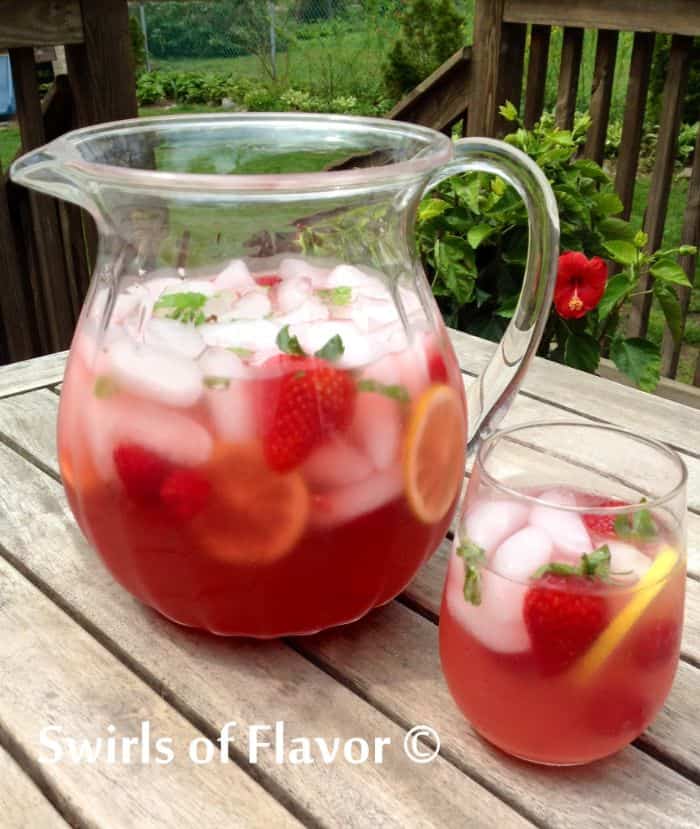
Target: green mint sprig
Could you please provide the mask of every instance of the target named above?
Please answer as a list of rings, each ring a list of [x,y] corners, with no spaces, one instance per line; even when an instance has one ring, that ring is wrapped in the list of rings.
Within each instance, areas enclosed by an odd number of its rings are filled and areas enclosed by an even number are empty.
[[[398,384],[385,384],[373,379],[370,378],[361,380],[357,384],[357,389],[361,392],[371,392],[381,394],[400,403],[406,403],[410,402],[410,395],[405,386]]]
[[[645,509],[641,509],[633,512],[617,516],[614,523],[615,532],[620,537],[628,540],[649,541],[655,538],[658,534],[658,528],[649,510]]]
[[[465,567],[465,576],[463,590],[464,600],[476,606],[481,604],[482,597],[481,590],[481,567],[485,564],[486,558],[485,550],[473,542],[467,539],[456,548],[456,554],[463,559]]]
[[[558,562],[554,562],[544,565],[536,570],[530,579],[539,579],[548,574],[567,576],[574,576],[585,577],[593,579],[597,578],[604,581],[610,581],[610,571],[611,553],[609,547],[606,543],[590,553],[583,554],[578,565],[574,565]]]
[[[283,352],[295,356],[303,357],[308,356],[302,347],[297,337],[289,332],[289,325],[285,325],[279,332],[276,341],[277,347]],[[337,361],[344,353],[344,345],[341,337],[336,334],[327,341],[321,348],[314,352],[314,356],[331,362]]]
[[[186,324],[194,324],[195,326],[203,324],[206,320],[203,310],[202,310],[208,299],[206,295],[198,292],[182,292],[162,295],[154,305],[154,313],[165,311],[164,317],[176,320]]]
[[[106,399],[115,394],[118,390],[116,382],[109,375],[100,375],[96,377],[93,389],[94,396],[99,399]]]
[[[318,289],[315,294],[324,302],[332,306],[341,307],[350,304],[352,300],[352,288],[348,286],[340,286],[330,289]]]

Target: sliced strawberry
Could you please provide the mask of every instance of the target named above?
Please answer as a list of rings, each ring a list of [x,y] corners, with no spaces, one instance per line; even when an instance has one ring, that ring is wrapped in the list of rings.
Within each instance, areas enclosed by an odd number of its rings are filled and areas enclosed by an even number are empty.
[[[640,628],[633,643],[632,648],[636,664],[645,669],[652,669],[661,667],[668,664],[677,658],[680,644],[681,632],[680,625],[675,619],[667,618],[654,620],[654,621]]]
[[[287,471],[301,464],[326,436],[338,432],[343,432],[349,427],[353,412],[356,392],[355,383],[349,374],[320,360],[303,359],[289,364],[291,370],[284,375],[278,385],[268,391],[269,412],[264,442],[265,456],[270,467],[278,471]],[[274,400],[269,397],[274,390]]]
[[[281,282],[282,281],[280,277],[276,275],[262,275],[254,277],[256,284],[262,287],[271,287]]]
[[[159,496],[161,486],[171,467],[166,460],[147,449],[136,444],[121,444],[114,449],[113,458],[120,479],[128,495],[136,501],[149,501],[156,500]]]
[[[606,604],[601,595],[596,595],[600,587],[598,582],[582,576],[546,573],[527,592],[523,607],[524,621],[530,637],[533,651],[542,671],[546,674],[554,674],[565,670],[588,649],[607,625],[609,616]]]
[[[434,383],[446,383],[448,380],[447,366],[443,357],[439,351],[435,349],[431,349],[428,355],[428,371],[429,379]]]
[[[163,504],[172,517],[180,521],[188,521],[200,512],[205,506],[211,494],[211,486],[208,480],[197,471],[188,469],[175,469],[165,477],[160,488],[160,497]]]
[[[583,515],[583,520],[588,529],[599,536],[612,537],[616,535],[615,526],[615,520],[616,516],[610,515],[588,513]],[[605,499],[600,502],[589,506],[603,508],[629,506],[625,502],[614,499]]]

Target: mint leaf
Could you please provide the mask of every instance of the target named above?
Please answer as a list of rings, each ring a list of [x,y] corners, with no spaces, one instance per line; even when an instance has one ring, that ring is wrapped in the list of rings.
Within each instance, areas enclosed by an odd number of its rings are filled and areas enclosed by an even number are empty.
[[[202,309],[207,300],[207,296],[197,292],[182,292],[162,295],[154,305],[154,313],[165,311],[164,316],[188,324],[201,325],[206,321]]]
[[[344,345],[340,336],[338,335],[334,335],[320,349],[315,352],[314,356],[333,362],[339,359],[344,354]]]
[[[647,541],[656,537],[658,533],[658,528],[649,510],[645,509],[641,509],[629,514],[620,515],[615,519],[614,528],[619,537],[631,540]]]
[[[210,389],[227,389],[230,385],[230,379],[226,377],[212,376],[208,376],[203,379],[204,386]]]
[[[115,381],[107,375],[100,375],[96,377],[93,389],[94,396],[100,399],[106,399],[110,397],[118,391],[118,388]]]
[[[543,565],[534,572],[530,579],[539,579],[548,574],[563,576],[575,576],[608,581],[610,574],[611,553],[608,545],[606,544],[589,553],[582,555],[578,565],[572,565],[567,563],[555,562]]]
[[[306,356],[306,354],[301,346],[297,337],[289,333],[289,325],[285,325],[279,332],[276,339],[276,346],[283,352],[295,356]]]
[[[227,349],[242,359],[246,359],[252,357],[254,353],[254,351],[250,349],[239,347],[232,346]]]
[[[456,554],[463,559],[465,566],[465,577],[463,591],[464,597],[466,601],[476,606],[481,605],[481,568],[486,560],[485,550],[472,541],[466,540],[459,545],[456,549]]]
[[[406,403],[410,401],[410,396],[408,391],[405,386],[397,384],[393,385],[387,385],[373,379],[363,379],[358,382],[357,387],[359,392],[371,392],[378,393],[402,403]]]
[[[330,289],[319,289],[315,292],[321,300],[331,305],[339,307],[349,305],[352,299],[352,288],[348,286],[340,286]]]

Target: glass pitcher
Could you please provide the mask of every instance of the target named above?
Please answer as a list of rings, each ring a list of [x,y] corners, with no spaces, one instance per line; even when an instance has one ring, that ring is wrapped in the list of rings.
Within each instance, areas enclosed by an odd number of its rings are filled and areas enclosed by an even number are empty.
[[[92,283],[74,336],[61,397],[57,438],[61,473],[76,520],[117,580],[136,597],[178,623],[223,634],[263,637],[308,633],[356,619],[400,593],[446,534],[460,490],[466,442],[490,427],[503,415],[537,346],[551,303],[558,241],[557,206],[543,174],[525,155],[505,144],[485,139],[452,140],[427,128],[387,120],[320,115],[250,113],[132,120],[77,130],[18,160],[10,171],[15,181],[89,209],[99,228],[99,250]],[[494,172],[518,189],[530,215],[530,248],[522,295],[502,342],[485,370],[464,395],[460,370],[414,247],[413,228],[417,206],[425,192],[450,175],[469,170]]]

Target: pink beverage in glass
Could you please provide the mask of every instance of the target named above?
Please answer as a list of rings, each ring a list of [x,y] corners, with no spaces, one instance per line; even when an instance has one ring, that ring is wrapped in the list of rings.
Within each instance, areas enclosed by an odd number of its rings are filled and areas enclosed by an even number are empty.
[[[462,478],[466,418],[461,377],[451,351],[420,325],[420,300],[408,289],[400,288],[403,306],[416,325],[410,341],[387,288],[379,279],[351,266],[320,269],[300,259],[282,259],[276,272],[251,273],[241,259],[211,277],[187,278],[173,274],[134,284],[119,294],[99,348],[95,337],[102,304],[98,296],[77,332],[62,394],[59,428],[60,465],[70,502],[81,526],[117,579],[131,592],[177,622],[228,634],[270,636],[311,631],[355,619],[399,593],[446,532]]]
[[[440,650],[444,674],[455,701],[478,733],[509,754],[542,764],[580,764],[612,754],[639,736],[660,710],[670,690],[679,659],[685,584],[685,561],[682,526],[682,495],[677,494],[665,502],[620,496],[616,485],[608,481],[612,495],[549,482],[544,487],[528,486],[523,473],[529,462],[522,460],[517,483],[502,483],[496,476],[499,435],[484,449],[485,461],[478,459],[449,564],[440,619]],[[501,468],[513,474],[518,453],[538,453],[526,434],[528,427],[520,427]],[[582,446],[596,443],[589,427],[575,427]],[[573,424],[550,426],[550,440],[557,441],[557,431]],[[652,443],[650,451],[674,455]],[[530,427],[544,436],[546,426]],[[533,468],[529,482],[539,477]]]

